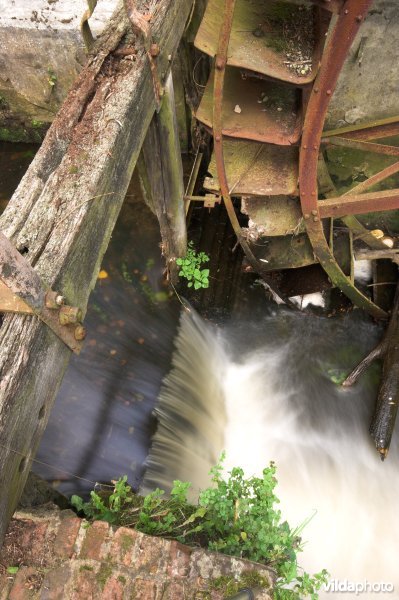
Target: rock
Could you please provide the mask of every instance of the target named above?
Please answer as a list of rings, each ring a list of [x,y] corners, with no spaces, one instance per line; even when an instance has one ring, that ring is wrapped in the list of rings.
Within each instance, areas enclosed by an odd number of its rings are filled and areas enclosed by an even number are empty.
[[[42,0],[16,0],[12,3],[7,0],[0,0],[0,34],[2,42],[0,48],[0,139],[8,141],[32,141],[39,142],[59,108],[86,59],[85,48],[79,27],[82,16],[87,9],[85,0],[72,0],[65,2]],[[116,0],[100,0],[90,20],[90,24],[93,34],[97,35],[102,31],[116,4]]]

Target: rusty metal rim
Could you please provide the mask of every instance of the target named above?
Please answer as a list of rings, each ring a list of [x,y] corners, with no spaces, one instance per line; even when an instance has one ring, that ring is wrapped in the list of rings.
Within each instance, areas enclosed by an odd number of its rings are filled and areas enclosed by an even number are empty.
[[[334,26],[323,54],[318,75],[314,84],[306,112],[299,161],[299,182],[301,206],[308,235],[316,256],[322,266],[334,284],[355,304],[364,309],[376,318],[387,318],[387,314],[357,289],[345,275],[338,265],[325,237],[319,209],[317,190],[317,164],[324,122],[331,96],[335,88],[337,80],[352,42],[373,0],[347,0]]]
[[[225,168],[223,148],[222,121],[223,92],[228,48],[233,19],[235,4],[236,0],[225,0],[222,23],[219,34],[218,48],[215,60],[213,102],[213,125],[214,147],[215,159],[221,193],[232,227],[249,263],[252,267],[264,280],[273,292],[289,306],[296,309],[297,307],[287,298],[282,294],[270,277],[270,273],[266,272],[262,264],[255,256],[245,238],[237,218],[230,194]]]

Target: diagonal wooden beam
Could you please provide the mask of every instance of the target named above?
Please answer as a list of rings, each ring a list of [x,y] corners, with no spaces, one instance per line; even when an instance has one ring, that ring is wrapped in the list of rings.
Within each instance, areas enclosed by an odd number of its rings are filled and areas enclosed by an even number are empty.
[[[24,255],[46,285],[59,291],[70,305],[77,306],[85,312],[89,295],[95,284],[100,265],[121,207],[143,141],[156,106],[151,72],[147,54],[133,33],[120,5],[105,33],[93,49],[93,54],[67,97],[36,156],[0,220],[0,229]],[[36,316],[4,315],[0,330],[0,545],[23,488],[60,384],[71,355],[70,350]],[[152,31],[160,50],[157,60],[160,78],[164,82],[191,10],[193,0],[158,0],[152,18]],[[134,47],[137,51],[134,62],[113,51],[122,47]]]

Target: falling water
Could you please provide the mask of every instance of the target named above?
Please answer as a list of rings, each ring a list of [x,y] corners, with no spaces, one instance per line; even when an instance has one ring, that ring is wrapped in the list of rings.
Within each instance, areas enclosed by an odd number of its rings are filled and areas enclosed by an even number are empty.
[[[150,461],[149,478],[154,482],[168,483],[175,478],[193,481],[197,488],[206,485],[206,472],[222,449],[227,451],[227,468],[241,465],[248,475],[257,474],[272,460],[276,461],[282,512],[293,527],[314,515],[304,533],[307,543],[300,562],[311,573],[327,567],[333,579],[372,584],[382,582],[394,583],[396,591],[388,597],[399,598],[399,573],[397,567],[399,539],[399,522],[396,515],[399,495],[398,444],[394,441],[388,460],[382,464],[368,437],[368,428],[377,389],[379,372],[377,365],[352,389],[343,389],[332,382],[349,371],[378,340],[382,331],[358,310],[344,317],[329,319],[289,312],[283,309],[269,309],[267,315],[258,319],[254,317],[216,331],[189,315],[182,318],[173,361],[173,370],[163,385],[158,412],[160,423]],[[362,593],[361,598],[376,598],[376,593]],[[320,597],[332,598],[336,594],[323,592]],[[225,399],[225,411],[220,401],[221,393]],[[346,592],[345,598],[356,597]]]
[[[223,388],[222,384],[225,370],[225,355],[214,337],[212,331],[191,308],[185,308],[182,312],[179,332],[176,338],[171,373],[166,377],[161,390],[156,411],[159,423],[157,431],[153,438],[151,448],[147,462],[148,466],[143,483],[143,490],[152,489],[157,486],[167,490],[174,479],[193,482],[195,490],[206,487],[209,482],[208,474],[210,467],[216,463],[224,443],[224,434],[226,422]]]

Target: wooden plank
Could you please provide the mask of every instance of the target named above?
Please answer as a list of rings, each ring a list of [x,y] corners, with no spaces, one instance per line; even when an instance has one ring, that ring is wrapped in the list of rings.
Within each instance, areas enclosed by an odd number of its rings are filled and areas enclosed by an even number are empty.
[[[105,34],[98,43],[96,55],[83,70],[67,98],[38,153],[0,220],[0,228],[26,256],[46,285],[60,291],[68,303],[86,310],[89,295],[93,287],[149,124],[155,109],[153,83],[147,56],[126,21],[123,9],[119,7]],[[5,315],[0,330],[0,544],[19,498],[70,356],[70,351],[44,324],[34,317]],[[169,71],[170,59],[175,53],[192,5],[191,0],[159,0],[153,15],[153,34],[161,50],[157,59],[160,75]],[[136,61],[110,54],[122,41],[137,48]]]
[[[298,199],[285,196],[271,196],[269,197],[255,197],[243,198],[241,201],[241,212],[248,215],[249,219],[248,229],[255,228],[262,236],[283,236],[296,234],[304,232],[305,228],[299,201]]]
[[[223,145],[226,172],[231,195],[238,196],[298,195],[298,148],[289,146],[279,146],[246,141],[226,140]],[[207,170],[212,176],[205,179],[204,186],[206,190],[218,193],[219,187],[214,152]]]
[[[187,243],[185,206],[184,201],[183,169],[175,109],[172,74],[169,75],[166,83],[160,111],[154,115],[143,144],[142,151],[146,172],[147,191],[151,196],[150,205],[153,209],[159,221],[163,246],[163,253],[166,257],[169,273],[173,283],[177,283],[177,270],[174,258],[185,255]]]
[[[313,40],[315,26],[313,20],[318,21],[315,8],[308,7],[304,9],[289,3],[263,1],[255,0],[237,0],[230,40],[227,65],[253,71],[277,79],[299,85],[310,83],[316,76],[320,54],[320,46],[319,39]],[[211,56],[216,56],[218,38],[223,12],[223,0],[209,0],[205,14],[195,40],[195,45],[201,50]],[[299,51],[297,54],[310,61],[300,65],[286,55],[295,54],[296,47]],[[292,46],[288,40],[295,40]],[[295,62],[295,67],[289,64]]]
[[[230,67],[226,69],[223,98],[223,134],[232,137],[282,145],[291,145],[297,143],[300,137],[302,124],[300,102],[300,91],[283,84],[248,77],[244,80],[238,70]],[[214,72],[212,72],[196,115],[197,119],[211,129],[213,120],[213,90]]]

